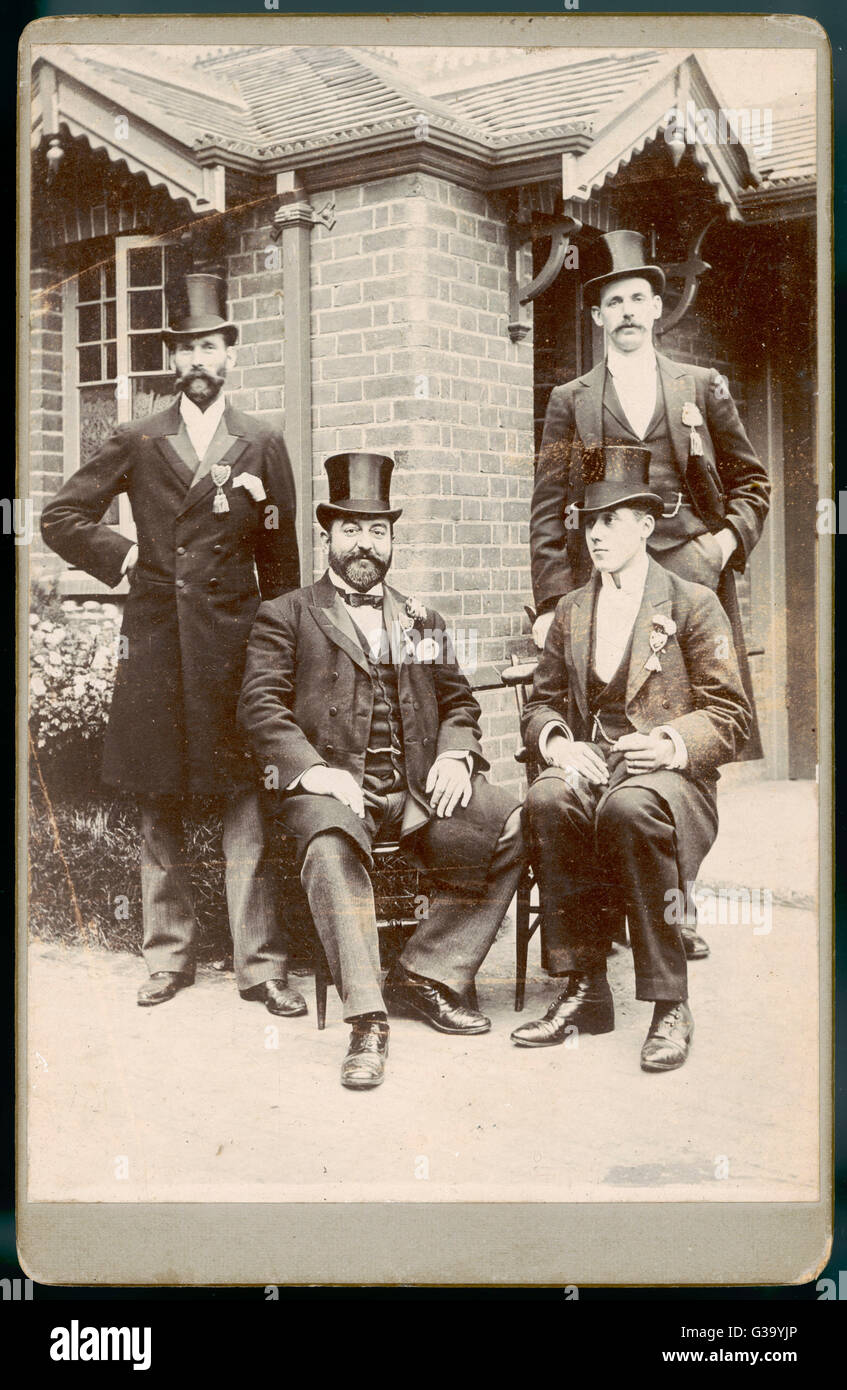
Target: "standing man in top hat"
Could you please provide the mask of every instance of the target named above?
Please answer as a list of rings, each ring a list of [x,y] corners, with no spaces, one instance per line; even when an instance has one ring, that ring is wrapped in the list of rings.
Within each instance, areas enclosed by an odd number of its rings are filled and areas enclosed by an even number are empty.
[[[532,632],[538,646],[543,647],[558,599],[586,581],[590,572],[589,557],[579,529],[577,511],[584,496],[583,463],[599,445],[617,443],[649,448],[651,488],[664,503],[648,542],[648,551],[667,571],[715,590],[729,619],[745,692],[755,713],[749,739],[737,752],[741,761],[763,757],[735,582],[759,539],[769,508],[769,479],[748,438],[724,379],[715,369],[673,362],[653,348],[653,326],[661,315],[665,275],[660,267],[645,262],[643,236],[633,230],[609,232],[598,239],[598,273],[584,284],[584,296],[595,324],[605,329],[605,360],[575,380],[553,389],[548,403],[531,504],[530,536],[532,583],[537,616]],[[708,955],[708,944],[693,932],[685,933],[689,959]]]
[[[44,541],[68,562],[114,588],[126,573],[131,581],[122,626],[122,645],[103,756],[103,779],[115,788],[136,793],[140,802],[143,953],[150,975],[137,994],[139,1005],[162,1004],[194,980],[197,928],[183,846],[182,814],[190,798],[222,800],[227,900],[237,984],[244,997],[261,1000],[273,1014],[294,1015],[307,1011],[303,996],[288,987],[285,953],[277,925],[254,770],[237,730],[235,714],[249,632],[259,604],[299,585],[294,483],[283,435],[227,404],[224,382],[236,359],[237,328],[225,316],[224,284],[218,276],[197,273],[186,276],[187,314],[165,332],[179,399],[168,409],[118,429],[44,509],[41,524]],[[135,545],[101,520],[111,501],[123,491],[129,498],[138,539]]]
[[[393,461],[384,455],[340,454],[326,461],[330,500],[315,509],[328,546],[329,567],[317,583],[262,604],[251,635],[238,714],[262,767],[277,769],[279,791],[272,794],[271,813],[296,843],[301,882],[352,1032],[340,1079],[348,1089],[371,1089],[383,1081],[388,1045],[387,1001],[444,1033],[467,1036],[488,1032],[491,1022],[469,1003],[475,974],[490,947],[517,886],[523,861],[520,806],[512,796],[487,782],[479,728],[480,709],[459,666],[442,616],[383,583],[392,558],[394,524],[402,512],[391,507],[389,489]],[[380,956],[369,868],[375,839],[400,840],[431,872],[439,889],[389,977],[384,998],[379,979]]]
[[[539,887],[547,955],[554,953],[568,984],[542,1019],[524,1024],[511,1034],[517,1046],[540,1047],[560,1044],[575,1033],[609,1033],[614,1027],[614,1005],[605,974],[610,932],[622,906],[630,923],[637,998],[654,1003],[653,1016],[640,1056],[644,1071],[670,1071],[686,1063],[694,1031],[688,1002],[686,954],[681,934],[687,885],[694,880],[717,831],[718,767],[734,760],[749,731],[751,714],[733,649],[728,619],[713,591],[664,569],[648,554],[648,543],[666,499],[654,489],[648,448],[606,444],[582,469],[584,492],[578,513],[594,572],[589,583],[568,593],[558,603],[521,723],[530,755],[547,765],[529,789],[526,805],[529,849]]]

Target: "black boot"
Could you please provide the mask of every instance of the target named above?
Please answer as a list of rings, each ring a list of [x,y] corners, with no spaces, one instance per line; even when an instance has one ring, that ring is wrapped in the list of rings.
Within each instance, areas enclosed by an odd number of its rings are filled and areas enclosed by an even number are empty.
[[[571,974],[565,991],[556,999],[542,1019],[522,1025],[511,1034],[512,1039],[518,1046],[539,1047],[561,1044],[574,1033],[601,1034],[614,1031],[614,1008],[612,995],[604,972],[588,974],[575,972]]]

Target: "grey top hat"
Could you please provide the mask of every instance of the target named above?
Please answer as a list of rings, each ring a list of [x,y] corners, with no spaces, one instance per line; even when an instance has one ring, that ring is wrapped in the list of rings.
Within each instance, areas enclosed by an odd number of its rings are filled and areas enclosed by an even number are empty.
[[[615,279],[631,276],[641,276],[650,282],[656,294],[663,294],[666,281],[665,273],[659,266],[646,263],[644,249],[645,238],[642,234],[631,230],[619,230],[604,234],[598,238],[592,249],[596,249],[598,266],[605,266],[602,272],[584,283],[583,293],[586,304],[596,303],[603,286]]]
[[[173,345],[180,340],[212,332],[221,332],[229,346],[237,342],[238,332],[236,325],[226,318],[226,286],[221,276],[205,273],[191,273],[184,276],[186,311],[175,323],[164,330],[165,341]]]
[[[329,481],[329,502],[316,505],[317,522],[327,530],[333,519],[347,515],[382,517],[393,523],[402,513],[402,509],[390,508],[390,482],[395,460],[388,456],[364,452],[337,454],[326,460],[324,465]]]
[[[581,520],[590,515],[624,505],[643,506],[658,517],[664,510],[663,499],[649,488],[649,464],[652,451],[640,446],[622,444],[598,446],[587,452],[583,460],[582,476],[586,486],[583,505],[574,508]]]

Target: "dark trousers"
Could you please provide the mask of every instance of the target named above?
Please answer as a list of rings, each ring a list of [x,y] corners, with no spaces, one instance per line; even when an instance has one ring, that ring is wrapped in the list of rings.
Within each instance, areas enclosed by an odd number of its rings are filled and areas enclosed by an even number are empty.
[[[223,809],[223,847],[228,914],[233,943],[235,976],[241,992],[272,978],[285,978],[288,963],[275,916],[271,867],[266,859],[264,827],[258,795],[252,792],[234,796]],[[197,925],[192,903],[189,868],[184,849],[183,804],[178,798],[144,798],[140,798],[141,824],[141,876],[143,923],[143,955],[149,972],[175,971],[194,978]]]
[[[379,948],[373,892],[369,872],[354,842],[341,829],[319,832],[308,845],[300,876],[346,1019],[385,1009],[379,978]],[[469,988],[494,939],[517,886],[525,856],[519,807],[509,817],[498,840],[483,894],[464,894],[458,889],[438,890],[399,958],[405,968],[462,994]],[[377,838],[390,840],[399,831],[405,798],[403,791],[380,796],[365,791],[366,829],[373,843]]]
[[[636,998],[645,1001],[687,999],[687,966],[679,927],[665,918],[669,903],[678,902],[670,892],[682,892],[676,856],[674,823],[667,804],[657,792],[644,785],[620,785],[609,793],[580,779],[573,787],[562,770],[547,768],[531,786],[525,803],[530,856],[538,883],[549,968],[556,972],[604,970],[612,929],[621,907],[628,916],[636,981]]]

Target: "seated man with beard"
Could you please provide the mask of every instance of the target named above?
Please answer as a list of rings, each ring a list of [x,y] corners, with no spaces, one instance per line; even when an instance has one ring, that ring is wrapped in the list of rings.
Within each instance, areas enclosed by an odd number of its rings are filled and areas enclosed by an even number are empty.
[[[479,724],[480,709],[458,665],[442,617],[383,583],[392,559],[393,527],[401,513],[388,500],[393,460],[378,454],[341,454],[327,461],[330,502],[316,507],[328,548],[329,568],[317,583],[261,606],[249,642],[238,716],[264,772],[277,786],[271,812],[295,842],[302,885],[352,1032],[340,1079],[349,1089],[372,1089],[383,1081],[389,1034],[386,1002],[443,1032],[464,1036],[488,1032],[491,1021],[466,1002],[478,968],[487,954],[518,883],[523,860],[519,807],[512,796],[486,782]],[[432,874],[440,889],[401,955],[382,995],[377,927],[369,871],[375,839],[398,839]]]

